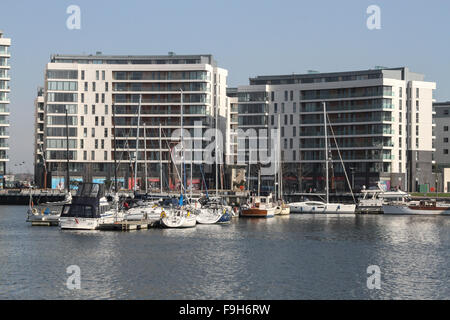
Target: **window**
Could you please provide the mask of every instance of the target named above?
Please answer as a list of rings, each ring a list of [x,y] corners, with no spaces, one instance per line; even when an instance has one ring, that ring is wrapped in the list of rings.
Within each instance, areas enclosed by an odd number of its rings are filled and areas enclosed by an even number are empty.
[[[102,80],[105,80],[105,72],[103,69],[102,74]]]
[[[92,105],[92,113],[94,116],[95,112],[95,105]]]
[[[101,149],[104,149],[105,144],[104,143],[104,139],[101,139]]]
[[[274,91],[272,91],[271,94],[271,101],[274,101]]]
[[[98,116],[96,116],[95,119],[95,126],[99,126],[98,125],[99,120],[98,122]]]
[[[87,151],[83,151],[83,160],[87,160]]]
[[[87,128],[84,128],[83,133],[83,137],[87,137]]]
[[[84,147],[84,140],[82,139],[80,139],[80,148],[83,149]]]
[[[443,131],[448,131],[448,126],[444,126]]]
[[[108,92],[109,88],[108,87],[108,82],[105,82],[105,92]]]
[[[83,69],[81,72],[81,80],[84,80],[85,78],[85,72]]]
[[[448,143],[449,138],[448,137],[444,137],[443,140],[444,143]]]
[[[102,103],[106,102],[105,101],[105,95],[106,94],[102,93]]]
[[[277,113],[277,103],[275,103],[274,106],[274,113]]]
[[[285,111],[285,105],[283,102],[281,105],[281,113],[284,113]]]
[[[91,137],[95,137],[95,128],[91,128]]]
[[[293,146],[293,140],[294,139],[290,138],[290,147],[292,150]]]
[[[296,152],[297,151],[293,150],[293,160],[296,161]]]
[[[98,139],[95,139],[95,149],[98,149]]]
[[[399,100],[399,110],[402,110],[402,100]]]
[[[284,93],[284,100],[287,101],[288,101],[288,93],[287,89]]]
[[[287,125],[288,123],[288,115],[284,115],[284,124]]]
[[[104,160],[108,160],[108,155],[107,151],[104,151]]]
[[[293,135],[295,138],[296,134],[296,128],[294,125],[293,130]]]
[[[271,115],[271,124],[273,127],[274,123],[274,115]]]
[[[108,137],[108,130],[106,127],[104,130],[104,137]]]
[[[95,160],[95,151],[91,151],[91,160]]]
[[[80,119],[80,125],[83,126],[84,126],[84,116],[81,116]]]
[[[284,127],[281,127],[281,136],[284,137]]]
[[[444,111],[444,115],[448,115],[449,114],[449,110],[447,109],[445,110]]]
[[[290,100],[293,101],[293,92],[291,89],[290,94]]]
[[[81,102],[84,103],[84,93],[81,93]]]
[[[416,88],[416,98],[419,98],[419,88]]]
[[[92,82],[92,91],[96,92],[94,91],[96,91],[96,86],[95,82]]]
[[[287,149],[287,140],[285,137],[284,142],[284,149]]]
[[[449,154],[448,149],[443,149],[443,153],[446,154],[448,154],[448,152]]]
[[[400,136],[399,141],[399,148],[403,147],[402,146],[402,139]]]
[[[96,80],[99,80],[99,72],[97,69],[96,74]]]
[[[402,97],[402,87],[399,87],[399,97]]]
[[[105,105],[105,115],[109,114],[108,113],[108,105]]]
[[[419,136],[419,126],[416,126],[416,136]]]
[[[416,121],[418,124],[419,120],[419,113],[416,113]]]
[[[293,105],[293,113],[296,113],[296,102],[294,102]]]
[[[290,118],[290,125],[293,125],[293,116],[291,113]]]
[[[99,95],[100,94],[96,93],[95,98],[95,102],[98,103],[99,103]]]
[[[87,115],[88,113],[88,106],[86,105],[84,105],[84,114]]]
[[[419,148],[419,140],[420,139],[416,138],[416,148]]]
[[[84,82],[84,91],[88,91],[88,82]]]
[[[420,101],[416,100],[416,111],[419,111],[419,102]]]
[[[101,118],[101,126],[104,126],[105,124],[105,118],[103,115]]]

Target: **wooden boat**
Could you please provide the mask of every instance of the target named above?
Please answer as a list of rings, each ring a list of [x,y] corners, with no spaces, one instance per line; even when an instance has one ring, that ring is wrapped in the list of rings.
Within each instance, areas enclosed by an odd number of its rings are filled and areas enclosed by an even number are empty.
[[[395,203],[383,204],[383,213],[387,215],[450,215],[450,205],[445,203],[438,203],[434,200],[424,200],[420,201],[412,201],[408,203]]]
[[[250,202],[246,204],[241,207],[240,215],[243,217],[262,217],[266,218],[273,217],[275,214],[276,207],[273,202],[272,193],[268,196],[252,196]]]

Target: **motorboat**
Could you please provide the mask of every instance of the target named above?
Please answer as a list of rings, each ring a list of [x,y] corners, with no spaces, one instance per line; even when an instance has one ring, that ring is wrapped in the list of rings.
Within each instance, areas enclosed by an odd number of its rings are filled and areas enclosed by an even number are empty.
[[[67,229],[92,230],[98,229],[101,224],[114,223],[123,218],[116,206],[111,204],[104,195],[104,185],[95,183],[83,183],[78,190],[76,196],[73,196],[72,203],[64,205],[60,217],[60,229]]]
[[[450,204],[442,202],[436,202],[436,200],[423,200],[419,201],[412,201],[404,203],[394,203],[394,202],[382,205],[384,215],[421,215],[425,216],[432,215],[450,215]]]
[[[59,226],[59,220],[62,209],[65,204],[70,204],[72,200],[72,195],[68,192],[65,196],[65,200],[54,202],[48,202],[36,205],[35,206],[33,202],[31,192],[30,195],[30,203],[29,207],[27,211],[27,222],[31,222],[32,226]]]
[[[319,201],[306,201],[302,202],[289,203],[291,213],[321,213],[328,214],[330,213],[351,214],[355,213],[356,205],[354,204],[330,203],[323,202]]]
[[[357,207],[361,212],[376,212],[383,213],[382,205],[394,202],[397,203],[404,203],[409,199],[410,195],[406,192],[399,190],[384,191],[379,185],[376,189],[366,189],[364,187],[361,191],[362,197],[359,199]]]
[[[275,216],[275,211],[276,207],[273,201],[272,193],[267,196],[251,196],[249,202],[241,206],[240,212],[240,216],[245,217],[262,217],[267,218]]]

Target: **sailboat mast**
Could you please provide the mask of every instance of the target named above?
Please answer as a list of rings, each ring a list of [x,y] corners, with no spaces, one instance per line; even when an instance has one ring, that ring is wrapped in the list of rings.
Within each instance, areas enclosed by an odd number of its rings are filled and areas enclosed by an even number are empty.
[[[68,118],[68,109],[67,104],[65,110],[66,129],[66,152],[67,170],[66,174],[67,176],[67,192],[70,193],[70,182],[69,163],[69,137]]]
[[[144,155],[144,159],[145,177],[145,192],[147,195],[148,189],[148,182],[147,173],[148,175],[147,168],[147,155],[146,138],[146,125],[144,121]]]
[[[162,182],[163,184],[162,169],[162,153],[161,136],[161,122],[159,125],[159,157],[160,163],[159,167],[160,173],[160,192],[162,195],[163,191],[163,187]]]
[[[218,108],[219,107],[215,106],[215,131],[216,135],[215,140],[215,183],[216,193],[216,197],[218,197],[218,171],[217,169],[218,163],[217,159],[218,155],[217,136],[218,136],[217,131],[218,112]]]
[[[324,123],[324,127],[325,147],[325,162],[326,180],[325,184],[326,198],[326,203],[329,203],[329,189],[328,182],[329,178],[328,173],[329,175],[328,168],[328,143],[327,130],[326,111],[326,104],[327,103],[323,102],[323,109]]]
[[[134,177],[134,184],[133,188],[135,194],[136,193],[137,181],[137,173],[138,157],[139,137],[139,131],[141,108],[142,95],[139,95],[139,101],[138,112],[137,125],[136,144],[135,164]]]
[[[281,114],[278,114],[278,146],[277,150],[278,168],[278,187],[279,193],[278,197],[282,200],[283,199],[282,180],[282,168],[281,149]]]
[[[118,191],[117,172],[117,153],[116,130],[116,126],[115,121],[116,123],[115,114],[115,106],[114,104],[112,105],[113,119],[114,138],[114,175],[115,183],[114,181],[115,190],[116,194]]]
[[[180,176],[181,181],[180,188],[180,192],[181,194],[184,186],[183,171],[184,157],[183,138],[183,91],[184,90],[180,89],[180,100],[181,120],[181,153]]]

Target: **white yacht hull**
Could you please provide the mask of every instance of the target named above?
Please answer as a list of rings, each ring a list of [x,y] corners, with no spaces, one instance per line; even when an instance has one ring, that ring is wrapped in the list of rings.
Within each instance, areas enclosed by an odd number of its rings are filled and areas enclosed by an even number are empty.
[[[348,204],[330,203],[327,204],[323,203],[317,203],[313,205],[309,205],[301,202],[302,203],[295,203],[289,204],[290,210],[293,213],[317,213],[326,214],[331,213],[336,214],[334,213],[347,214],[355,214],[356,205],[352,204]]]
[[[160,219],[160,223],[162,227],[171,228],[186,228],[195,227],[196,225],[196,216],[193,214],[180,214],[168,212],[163,211],[162,216]]]
[[[199,209],[197,209],[198,214],[196,216],[196,222],[200,224],[213,224],[218,223],[218,222],[221,218],[223,214],[223,210],[219,209],[203,208]]]

